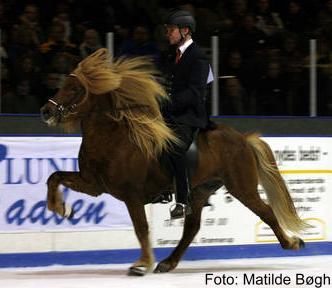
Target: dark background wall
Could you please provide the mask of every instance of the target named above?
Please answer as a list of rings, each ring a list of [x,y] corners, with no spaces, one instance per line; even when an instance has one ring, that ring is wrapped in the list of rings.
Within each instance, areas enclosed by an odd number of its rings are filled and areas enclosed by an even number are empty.
[[[332,135],[332,117],[313,118],[307,117],[213,117],[212,120],[218,123],[223,123],[232,127],[241,132],[258,132],[264,135],[269,135],[273,134],[284,135]],[[41,121],[40,115],[10,115],[0,114],[0,135],[31,134],[65,134],[60,128],[51,128]]]

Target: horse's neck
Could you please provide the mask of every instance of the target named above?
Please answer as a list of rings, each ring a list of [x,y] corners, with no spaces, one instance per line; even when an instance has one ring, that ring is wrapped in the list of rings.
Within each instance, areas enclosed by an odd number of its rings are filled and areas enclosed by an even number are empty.
[[[107,133],[108,134],[119,133],[118,130],[120,129],[121,123],[116,122],[113,120],[108,116],[106,111],[95,110],[87,117],[81,121],[81,127],[82,133],[86,135],[86,136],[90,135],[94,137],[98,135],[99,134]]]
[[[110,119],[107,115],[109,103],[104,95],[90,95],[90,99],[95,99],[89,102],[92,108],[90,111],[81,121],[81,128],[83,133],[87,134],[91,134],[95,135],[95,131],[99,133],[104,130],[110,125],[114,126],[116,123]]]
[[[110,106],[109,97],[106,95],[94,95],[95,102],[91,103],[92,107],[89,114],[81,120],[81,129],[84,143],[87,145],[96,145],[99,147],[101,143],[107,143],[108,146],[117,147],[131,141],[129,140],[130,135],[128,127],[124,121],[114,121],[109,115],[112,108]]]
[[[118,122],[113,120],[108,114],[107,106],[100,105],[96,105],[92,111],[90,112],[88,116],[81,120],[81,130],[84,138],[88,139],[96,139],[98,142],[98,139],[103,138],[107,135],[108,141],[112,141],[112,139],[116,139],[120,137],[123,139],[127,139],[129,134],[127,125],[122,121]]]

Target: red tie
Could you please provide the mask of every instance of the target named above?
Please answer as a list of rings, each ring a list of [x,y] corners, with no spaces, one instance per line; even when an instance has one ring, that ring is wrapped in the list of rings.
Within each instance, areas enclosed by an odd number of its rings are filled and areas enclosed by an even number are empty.
[[[176,53],[175,63],[178,64],[180,60],[181,54],[181,52],[179,48],[178,50],[177,48]]]

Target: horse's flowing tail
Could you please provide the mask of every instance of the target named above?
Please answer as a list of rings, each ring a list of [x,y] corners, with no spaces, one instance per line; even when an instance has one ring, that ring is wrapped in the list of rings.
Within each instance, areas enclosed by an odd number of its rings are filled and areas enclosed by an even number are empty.
[[[280,226],[284,229],[294,233],[298,233],[304,230],[310,226],[300,219],[295,208],[286,185],[277,167],[275,158],[271,149],[267,143],[260,139],[258,134],[250,134],[245,137],[247,141],[253,149],[257,162],[259,181],[263,187],[267,195],[268,202],[273,211],[276,216]]]

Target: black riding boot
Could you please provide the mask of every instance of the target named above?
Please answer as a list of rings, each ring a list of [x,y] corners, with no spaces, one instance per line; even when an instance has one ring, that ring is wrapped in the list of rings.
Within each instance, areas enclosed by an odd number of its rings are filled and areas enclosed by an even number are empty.
[[[189,190],[189,185],[188,174],[186,170],[185,159],[185,155],[178,155],[175,159],[173,159],[174,163],[175,173],[175,186],[176,204],[171,207],[170,213],[171,219],[176,219],[184,217],[186,215],[191,214],[191,209],[188,204]]]

